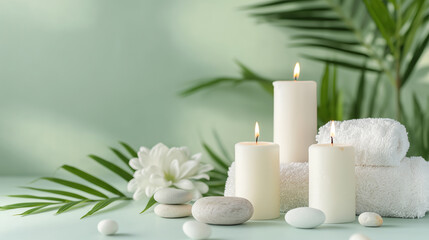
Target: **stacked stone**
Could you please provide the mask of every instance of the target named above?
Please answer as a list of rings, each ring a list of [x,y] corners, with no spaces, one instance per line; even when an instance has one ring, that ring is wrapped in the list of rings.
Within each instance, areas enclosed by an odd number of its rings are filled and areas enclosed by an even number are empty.
[[[154,209],[155,214],[161,217],[166,218],[181,218],[191,216],[192,212],[192,207],[188,202],[192,200],[193,196],[191,192],[179,189],[173,188],[167,188],[159,190],[155,193],[154,198],[159,204]]]

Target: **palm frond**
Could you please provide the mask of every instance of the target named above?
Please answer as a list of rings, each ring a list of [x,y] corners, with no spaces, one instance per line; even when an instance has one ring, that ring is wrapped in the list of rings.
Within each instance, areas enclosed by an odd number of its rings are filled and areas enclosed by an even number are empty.
[[[101,165],[105,167],[111,171],[112,172],[116,174],[123,179],[128,182],[133,178],[132,174],[128,172],[109,161],[95,155],[89,155],[89,157]]]
[[[207,80],[198,83],[182,91],[180,94],[183,97],[191,95],[199,91],[226,83],[232,84],[234,86],[244,83],[249,82],[255,82],[259,84],[265,91],[272,95],[273,93],[273,88],[272,84],[273,80],[271,80],[260,75],[251,70],[246,66],[237,60],[236,63],[239,66],[241,74],[241,78],[233,77],[220,77]]]
[[[343,116],[342,107],[343,103],[342,102],[341,92],[337,88],[337,71],[336,66],[332,66],[326,63],[324,73],[321,80],[320,89],[320,93],[319,104],[317,109],[318,115],[318,124],[319,126],[331,120],[343,120]]]
[[[30,208],[18,215],[25,216],[43,212],[56,210],[57,214],[63,213],[75,208],[82,207],[91,204],[95,204],[82,218],[90,216],[116,201],[131,200],[127,195],[105,181],[89,173],[69,165],[63,165],[61,168],[86,182],[86,184],[81,183],[56,177],[43,177],[39,179],[48,181],[76,190],[85,194],[91,195],[98,198],[94,199],[73,192],[56,189],[49,189],[25,186],[21,188],[29,190],[63,196],[69,198],[64,198],[49,196],[42,196],[27,194],[23,194],[9,195],[9,197],[17,198],[45,200],[40,202],[25,202],[1,206],[0,210],[8,210],[26,208]],[[91,154],[90,157],[101,165],[124,179],[128,181],[133,177],[130,173],[122,169],[112,162]],[[125,162],[127,158],[125,154],[116,149],[111,148],[120,161]],[[119,142],[131,156],[137,156],[137,152],[125,143]],[[117,196],[111,197],[93,187],[95,186]]]
[[[78,177],[83,179],[90,183],[91,183],[112,193],[121,197],[122,197],[126,196],[121,192],[106,182],[84,171],[72,166],[68,165],[63,165],[61,168],[73,174]]]

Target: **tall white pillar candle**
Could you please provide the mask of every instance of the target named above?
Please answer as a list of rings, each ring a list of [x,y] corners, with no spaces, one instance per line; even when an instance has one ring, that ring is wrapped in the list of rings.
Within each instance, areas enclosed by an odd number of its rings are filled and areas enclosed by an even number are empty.
[[[294,73],[294,81],[276,81],[273,83],[274,87],[274,142],[280,145],[280,162],[286,163],[289,162],[308,162],[308,147],[315,142],[315,138],[317,131],[317,84],[313,81],[297,81],[299,73],[299,64],[297,63]]]
[[[252,219],[257,219],[261,220],[266,219],[274,219],[279,217],[280,213],[280,183],[279,152],[279,147],[277,144],[270,142],[240,142],[235,145],[235,196],[248,199],[252,204],[254,208]]]
[[[315,144],[309,147],[309,207],[320,209],[325,213],[326,219],[325,223],[339,223],[354,222],[356,213],[355,200],[356,195],[355,190],[355,158],[353,146],[347,145],[333,144],[333,135],[331,138],[331,144]]]

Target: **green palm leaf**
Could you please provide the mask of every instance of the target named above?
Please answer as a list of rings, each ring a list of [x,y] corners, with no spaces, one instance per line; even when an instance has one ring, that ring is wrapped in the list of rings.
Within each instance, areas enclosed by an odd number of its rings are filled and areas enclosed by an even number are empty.
[[[425,8],[424,6],[425,0],[416,0],[411,4],[417,4],[417,6],[413,7],[409,7],[410,10],[416,9],[415,13],[413,10],[414,16],[412,20],[410,20],[410,25],[406,33],[405,32],[404,40],[405,42],[402,51],[403,54],[409,53],[408,52],[412,45],[415,41],[415,38],[417,34],[418,29],[421,27],[421,24],[424,20],[424,12]],[[406,22],[408,21],[403,21]]]
[[[41,179],[49,181],[66,186],[72,188],[88,193],[92,195],[104,198],[109,198],[106,195],[92,188],[79,183],[74,182],[62,179],[49,177],[42,177]]]
[[[316,42],[320,42],[327,43],[331,45],[338,45],[344,47],[352,45],[359,45],[359,42],[354,40],[350,40],[340,39],[332,37],[320,36],[316,35],[302,34],[297,34],[299,35],[295,35],[291,36],[292,39],[301,41],[304,40],[312,40]]]
[[[30,190],[69,197],[77,200],[71,200],[63,198],[48,196],[38,196],[26,194],[9,195],[9,197],[34,199],[47,200],[43,202],[27,202],[12,204],[0,207],[0,210],[6,210],[22,208],[31,208],[20,214],[24,216],[47,211],[57,210],[57,214],[65,212],[69,210],[84,206],[91,203],[96,203],[90,211],[81,218],[83,218],[91,215],[117,200],[132,200],[127,196],[106,182],[95,176],[70,165],[63,165],[61,168],[86,181],[91,184],[89,186],[72,181],[59,178],[49,177],[42,177],[41,179],[55,183],[84,192],[97,197],[101,197],[103,199],[89,199],[86,197],[72,192],[54,189],[49,189],[23,186],[22,188]],[[104,167],[115,173],[127,181],[131,180],[133,175],[111,162],[91,154],[90,158],[97,162]],[[120,197],[109,197],[103,193],[93,188],[91,185],[97,186],[114,194]],[[125,148],[130,155],[137,156],[137,154],[128,144],[121,142],[120,144]],[[118,150],[115,149],[116,155],[122,161],[128,158]]]
[[[120,146],[121,144],[128,152],[133,158],[137,158],[138,156],[137,152],[128,144],[124,142],[120,142]]]
[[[60,207],[56,213],[56,214],[60,214],[65,212],[78,205],[83,204],[88,202],[88,200],[84,200],[80,201],[75,201],[67,203]]]
[[[213,161],[215,163],[224,170],[227,170],[229,167],[227,163],[221,158],[205,143],[203,143],[203,147],[205,150],[209,155]]]
[[[124,194],[106,182],[98,178],[79,169],[68,165],[63,165],[61,168],[89,182],[106,190],[112,193],[122,197],[125,196]]]
[[[386,6],[382,1],[383,0],[365,0],[362,2],[364,2],[368,11],[388,45],[392,52],[396,52],[396,50],[393,44],[392,40],[393,36],[395,33],[395,22],[391,17],[389,12]]]
[[[95,204],[93,208],[83,216],[80,218],[82,219],[92,215],[97,212],[106,207],[112,203],[119,200],[126,200],[122,198],[109,198],[111,199],[102,200]]]
[[[8,197],[20,198],[24,198],[37,199],[53,201],[62,202],[67,202],[71,200],[66,199],[51,197],[38,196],[30,195],[8,195]]]
[[[135,171],[134,170],[129,164],[130,158],[127,157],[118,150],[114,148],[111,147],[110,149],[122,162],[126,164],[128,168],[130,168],[131,171]]]
[[[57,204],[59,203],[51,202],[26,202],[24,203],[19,203],[2,206],[1,205],[0,210],[8,210],[22,208],[37,207],[50,205]]]
[[[357,50],[353,50],[350,46],[344,46],[344,47],[335,43],[325,43],[321,42],[317,43],[308,43],[302,42],[304,43],[295,43],[290,45],[293,47],[312,47],[330,50],[333,50],[341,52],[359,56],[364,57],[369,57],[369,55],[362,51],[355,49]]]
[[[105,167],[122,178],[126,181],[128,182],[134,177],[130,173],[119,167],[111,162],[104,159],[95,155],[89,155],[89,157],[101,165]]]
[[[319,0],[280,0],[276,1],[272,1],[264,3],[251,5],[242,8],[246,10],[249,9],[255,9],[260,8],[271,7],[279,5],[282,5],[286,3],[293,3],[300,2],[298,3],[309,2],[319,2]]]
[[[306,58],[318,61],[345,67],[347,68],[359,70],[363,70],[375,72],[380,72],[380,70],[375,68],[369,67],[364,66],[366,65],[360,65],[360,64],[343,59],[339,60],[335,60],[323,57],[317,57],[305,54],[302,54],[302,56],[306,57]]]
[[[366,82],[365,77],[365,70],[362,70],[361,75],[359,79],[358,87],[356,97],[356,101],[355,101],[353,106],[352,107],[352,112],[350,116],[352,118],[357,118],[361,117],[363,109],[363,102],[365,91]]]
[[[404,86],[406,82],[407,82],[415,68],[418,62],[424,51],[428,45],[429,41],[429,32],[428,32],[421,42],[419,42],[417,46],[413,52],[412,57],[406,68],[406,69],[402,77],[403,86]]]
[[[41,206],[32,208],[25,211],[17,215],[21,215],[24,216],[33,214],[38,213],[38,212],[46,207],[46,204],[45,206]]]
[[[31,187],[26,187],[24,186],[20,188],[23,188],[38,191],[51,193],[54,194],[66,196],[78,199],[86,199],[86,197],[80,195],[75,193],[59,190],[47,189]]]
[[[225,83],[229,83],[235,86],[247,82],[255,82],[259,84],[263,89],[271,95],[273,95],[273,87],[272,83],[273,81],[267,78],[261,76],[251,70],[246,66],[237,60],[236,63],[239,66],[241,74],[241,78],[231,77],[224,77],[216,78],[200,82],[186,89],[179,94],[184,97],[202,90],[216,86]]]
[[[149,209],[155,204],[158,202],[154,199],[154,194],[148,201],[145,208],[140,212],[140,214],[143,213]]]
[[[220,78],[216,78],[201,82],[195,85],[190,87],[191,88],[186,89],[179,94],[182,96],[188,96],[193,94],[201,90],[225,83],[239,84],[243,82],[243,80],[238,78],[224,77],[218,77]]]
[[[217,131],[213,131],[213,135],[218,147],[223,155],[225,162],[229,162],[229,164],[233,162],[233,161],[228,152],[223,144]]]

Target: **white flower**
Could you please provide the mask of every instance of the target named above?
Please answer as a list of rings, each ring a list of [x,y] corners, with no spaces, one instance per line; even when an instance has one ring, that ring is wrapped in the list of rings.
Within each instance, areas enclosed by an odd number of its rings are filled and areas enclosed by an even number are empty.
[[[128,183],[128,191],[134,192],[133,198],[137,200],[146,196],[151,197],[158,189],[169,187],[174,187],[185,190],[192,191],[194,195],[194,199],[200,198],[203,194],[208,192],[208,185],[198,180],[205,179],[209,180],[208,172],[214,168],[209,164],[200,163],[201,153],[190,156],[188,148],[184,147],[178,148],[174,147],[170,149],[162,143],[159,143],[151,149],[140,147],[138,154],[138,158],[131,159],[129,163],[132,168],[136,170],[134,174],[134,178]]]

